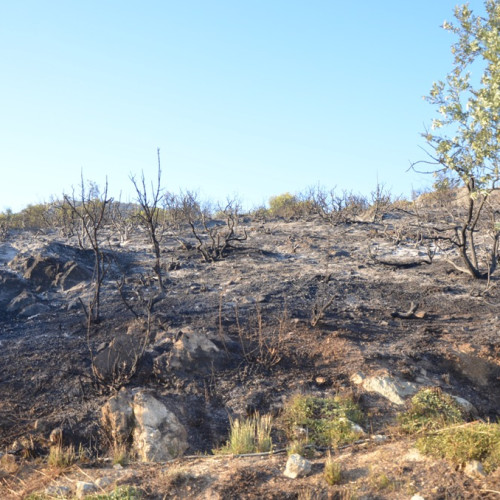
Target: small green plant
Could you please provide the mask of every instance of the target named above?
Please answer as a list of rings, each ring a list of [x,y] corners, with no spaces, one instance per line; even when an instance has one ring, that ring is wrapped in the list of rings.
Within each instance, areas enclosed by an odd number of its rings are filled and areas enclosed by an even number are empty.
[[[61,443],[51,447],[49,453],[48,457],[47,462],[50,467],[54,467],[63,468],[68,467],[74,464],[78,458],[73,445],[69,445],[68,447],[63,447]]]
[[[404,413],[398,416],[398,420],[403,431],[410,434],[420,433],[459,423],[464,421],[463,413],[460,407],[453,397],[443,392],[438,388],[429,388],[421,390],[411,399],[409,409]]]
[[[379,491],[383,490],[388,492],[389,491],[394,491],[397,487],[397,483],[383,472],[381,473],[372,475],[370,479],[373,486]]]
[[[216,451],[220,453],[242,454],[260,452],[270,452],[272,448],[271,430],[272,426],[272,419],[270,415],[259,416],[258,412],[255,416],[245,419],[236,419],[230,421],[230,432],[229,439],[225,446]]]
[[[325,462],[323,474],[325,480],[328,484],[332,486],[340,483],[342,474],[341,469],[341,465],[339,462],[335,462],[332,457],[329,452]]]
[[[359,438],[359,433],[354,429],[353,424],[362,422],[363,414],[357,405],[352,399],[338,396],[324,398],[297,394],[291,398],[285,406],[283,417],[284,428],[289,438],[293,439],[298,429],[304,429],[308,436],[309,440],[312,444],[323,446],[337,446],[355,441]]]
[[[435,431],[417,440],[416,446],[421,452],[447,459],[459,465],[472,460],[476,460],[481,461],[486,472],[491,472],[500,466],[500,424],[494,424],[478,422],[468,424]]]

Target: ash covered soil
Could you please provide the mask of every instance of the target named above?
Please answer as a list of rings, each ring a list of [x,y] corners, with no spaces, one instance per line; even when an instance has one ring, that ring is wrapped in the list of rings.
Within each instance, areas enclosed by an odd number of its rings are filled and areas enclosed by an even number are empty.
[[[473,404],[480,419],[496,421],[500,413],[499,310],[498,278],[494,276],[489,285],[457,272],[446,260],[454,256],[452,249],[442,248],[428,264],[428,247],[410,238],[411,215],[394,208],[379,221],[332,225],[318,218],[286,221],[242,218],[237,230],[249,236],[218,262],[205,263],[187,226],[182,233],[166,233],[161,243],[165,293],[159,296],[151,248],[146,234],[137,230],[124,242],[110,230],[105,237],[106,272],[101,290],[100,321],[88,327],[85,311],[92,297],[93,253],[79,248],[77,237],[63,238],[55,231],[11,233],[0,246],[0,453],[16,457],[12,470],[0,469],[0,498],[21,498],[54,484],[73,484],[108,474],[140,489],[144,498],[348,498],[351,493],[360,498],[408,498],[417,493],[426,498],[497,498],[500,487],[499,472],[473,479],[451,463],[413,454],[414,439],[393,431],[396,416],[405,407],[366,389],[358,381],[377,375],[423,387],[438,387]],[[257,412],[279,416],[284,404],[294,393],[353,396],[365,414],[367,435],[386,435],[387,440],[366,440],[335,452],[344,472],[341,484],[329,487],[322,478],[325,451],[316,450],[310,476],[293,480],[283,476],[287,454],[258,457],[212,457],[211,452],[227,440],[230,420]],[[132,462],[120,471],[103,458],[109,455],[110,437],[102,423],[102,407],[121,390],[133,394],[145,390],[172,411],[187,433],[184,457],[152,463]],[[49,473],[43,459],[49,451],[52,430],[61,428],[64,441],[88,450],[88,463]],[[394,488],[382,490],[370,479],[379,472],[393,479]],[[206,339],[210,347],[189,351],[189,339]],[[285,447],[284,437],[276,431],[275,449]],[[401,316],[416,305],[416,314],[408,319]],[[310,325],[316,312],[317,325]]]

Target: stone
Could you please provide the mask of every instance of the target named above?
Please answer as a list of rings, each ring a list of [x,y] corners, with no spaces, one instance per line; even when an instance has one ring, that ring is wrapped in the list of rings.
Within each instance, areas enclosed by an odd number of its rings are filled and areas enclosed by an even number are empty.
[[[350,427],[352,431],[361,435],[362,435],[366,434],[363,428],[357,424],[346,418],[344,417],[342,417],[338,419],[340,422],[344,422],[350,425]]]
[[[141,366],[141,362],[145,351],[145,346],[149,340],[146,337],[147,333],[143,325],[139,322],[134,321],[129,327],[126,333],[120,333],[103,349],[94,357],[93,368],[96,375],[103,380],[115,380],[129,377],[136,370]]]
[[[289,456],[286,464],[286,468],[284,472],[284,475],[289,478],[294,479],[301,477],[306,476],[310,473],[311,469],[311,462],[298,454],[293,454]]]
[[[478,416],[478,412],[474,405],[467,400],[458,396],[452,396],[454,395],[450,396],[453,398],[460,407],[462,411],[466,414],[466,416],[473,418]]]
[[[113,443],[127,443],[131,438],[133,429],[134,419],[132,404],[132,396],[129,390],[125,388],[121,388],[117,394],[109,399],[101,409],[101,422],[106,430],[111,436]]]
[[[20,279],[12,273],[4,270],[0,270],[0,308],[4,308],[16,297],[24,290],[26,286],[26,282],[24,280]]]
[[[188,447],[186,430],[172,411],[168,410],[164,404],[150,394],[145,391],[141,391],[134,396],[133,409],[135,424],[133,436],[134,448],[140,460],[145,462],[166,461],[182,455]]]
[[[76,498],[85,498],[85,497],[94,493],[98,490],[98,488],[95,483],[88,482],[82,481],[77,481],[76,484],[76,489],[75,494]]]
[[[71,495],[71,491],[70,487],[61,485],[50,485],[52,486],[48,486],[45,490],[45,494],[51,497],[64,498],[68,497]]]
[[[36,302],[36,298],[32,294],[26,290],[24,290],[12,300],[11,300],[6,309],[9,313],[16,313],[20,311],[30,305]]]
[[[73,261],[69,261],[64,264],[61,272],[55,277],[54,284],[61,287],[65,291],[70,289],[78,285],[91,279],[93,274],[87,269],[79,265]]]
[[[172,411],[168,409],[164,403],[147,391],[141,390],[134,393],[123,387],[119,393],[108,400],[101,410],[102,414],[101,421],[104,428],[114,443],[128,443],[141,461],[146,462],[166,461],[182,455],[188,447],[186,430]]]
[[[389,375],[382,375],[367,377],[358,372],[351,377],[352,382],[363,387],[366,391],[376,393],[384,397],[393,403],[400,406],[405,404],[405,398],[414,395],[418,390],[418,386],[411,382],[405,381]]]
[[[418,494],[414,495],[413,495],[410,500],[425,500],[425,498]]]
[[[95,483],[97,487],[101,489],[105,489],[108,487],[113,483],[113,479],[109,477],[106,476],[96,479]]]
[[[192,372],[208,374],[219,367],[224,363],[225,357],[224,351],[218,348],[212,340],[210,340],[206,334],[194,332],[187,330],[181,336],[174,344],[168,360],[168,367],[173,370],[187,372]]]
[[[486,475],[482,463],[476,460],[474,460],[467,463],[466,464],[464,468],[464,473],[469,476],[472,477],[483,477]]]

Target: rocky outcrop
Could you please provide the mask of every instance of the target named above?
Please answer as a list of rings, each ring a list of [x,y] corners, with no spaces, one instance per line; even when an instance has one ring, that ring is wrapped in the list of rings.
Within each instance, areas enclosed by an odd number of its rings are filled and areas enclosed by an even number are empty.
[[[114,443],[128,443],[135,455],[142,461],[146,462],[165,461],[182,455],[188,447],[186,430],[172,410],[168,408],[159,398],[144,390],[140,390],[133,393],[123,387],[117,395],[113,396],[102,408],[102,425]]]

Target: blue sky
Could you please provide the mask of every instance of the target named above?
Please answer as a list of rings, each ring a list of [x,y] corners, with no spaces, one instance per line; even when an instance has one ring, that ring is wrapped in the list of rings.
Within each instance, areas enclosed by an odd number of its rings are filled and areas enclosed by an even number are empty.
[[[456,40],[440,27],[445,19],[451,21],[456,0],[360,0],[356,2],[333,0],[143,0],[44,0],[0,1],[0,172],[0,211],[9,207],[16,211],[27,205],[55,198],[79,184],[80,174],[103,185],[107,175],[112,195],[128,201],[134,197],[129,175],[144,172],[147,178],[154,178],[156,170],[156,149],[160,147],[165,190],[191,189],[214,201],[237,194],[247,207],[262,205],[271,195],[301,191],[315,184],[368,194],[379,180],[396,194],[405,194],[429,184],[433,179],[406,172],[410,163],[423,158],[421,133],[436,111],[422,99],[435,80],[442,79],[451,68],[450,45]],[[481,12],[483,4],[480,0],[468,2],[475,12]]]

